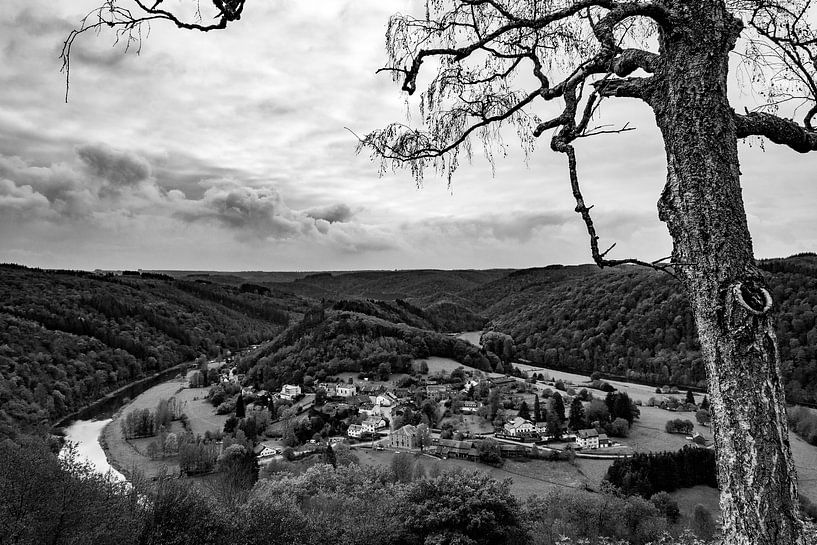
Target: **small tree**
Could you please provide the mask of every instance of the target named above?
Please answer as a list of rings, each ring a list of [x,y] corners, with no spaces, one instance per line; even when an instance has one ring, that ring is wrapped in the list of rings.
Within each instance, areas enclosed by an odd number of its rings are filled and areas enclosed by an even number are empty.
[[[695,404],[695,401],[694,396],[692,391],[688,389],[686,393],[685,403],[688,404]]]
[[[691,527],[693,531],[701,540],[708,541],[712,539],[717,531],[717,527],[711,513],[701,504],[696,504],[694,508],[691,524]]]
[[[535,394],[534,400],[533,421],[536,422],[541,422],[542,420],[540,401],[538,394]]]
[[[235,413],[236,417],[240,419],[245,418],[246,414],[245,404],[243,394],[239,393],[236,401],[235,408]]]
[[[522,401],[518,412],[518,416],[526,420],[530,420],[531,415],[530,412],[529,408],[526,402]]]
[[[584,429],[586,425],[584,407],[580,397],[575,397],[571,403],[570,410],[569,425],[570,429],[574,430]]]
[[[701,409],[696,412],[696,419],[699,424],[704,425],[709,425],[710,421],[710,415],[709,410]]]

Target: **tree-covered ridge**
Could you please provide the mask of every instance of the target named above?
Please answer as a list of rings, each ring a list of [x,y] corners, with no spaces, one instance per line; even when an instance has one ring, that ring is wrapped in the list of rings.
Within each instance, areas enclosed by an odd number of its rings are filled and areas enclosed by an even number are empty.
[[[462,362],[469,356],[473,359],[482,357],[478,348],[462,340],[407,324],[388,321],[380,317],[362,313],[368,309],[376,312],[380,307],[376,303],[355,301],[336,304],[341,308],[354,307],[356,311],[331,309],[308,314],[302,322],[292,326],[273,341],[263,346],[239,362],[239,368],[247,373],[249,381],[267,389],[279,389],[284,383],[300,384],[311,379],[323,380],[329,376],[348,371],[374,374],[407,371],[414,358],[433,356],[449,357]]]
[[[52,272],[2,264],[0,268],[0,435],[6,435],[56,420],[124,385],[202,354],[215,354],[224,349],[235,349],[270,338],[280,332],[289,315],[274,300],[223,286],[208,286],[135,275],[107,277],[72,271]]]
[[[493,328],[513,336],[519,357],[552,367],[590,372],[598,371],[659,384],[683,384],[705,386],[706,379],[696,331],[690,309],[680,285],[668,275],[633,267],[587,272],[584,267],[571,267],[557,279],[552,269],[539,269],[514,273],[529,278],[523,289],[503,295],[486,309]],[[776,304],[778,337],[788,400],[817,403],[817,274],[817,256],[809,254],[780,260],[761,262]]]

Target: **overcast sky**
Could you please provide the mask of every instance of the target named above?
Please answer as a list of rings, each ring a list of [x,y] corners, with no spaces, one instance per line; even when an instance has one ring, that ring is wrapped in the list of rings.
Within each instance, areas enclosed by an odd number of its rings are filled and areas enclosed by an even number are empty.
[[[74,51],[68,104],[58,56],[64,38],[99,0],[11,0],[4,3],[0,32],[0,261],[47,267],[242,270],[287,270],[526,267],[590,261],[584,224],[574,212],[564,156],[551,152],[545,135],[526,166],[519,150],[498,161],[494,177],[484,159],[459,169],[451,188],[430,174],[420,190],[406,173],[379,175],[367,155],[355,156],[356,140],[345,126],[360,134],[406,117],[405,97],[389,76],[374,74],[384,61],[383,35],[389,14],[412,9],[409,0],[249,0],[243,19],[224,31],[201,34],[154,24],[140,54],[124,53],[107,34],[83,36]],[[637,131],[579,141],[580,170],[588,203],[593,203],[602,245],[617,242],[613,256],[654,259],[668,255],[671,244],[654,206],[666,178],[663,148],[649,111],[633,101],[606,105],[605,122],[632,121]],[[768,144],[763,149],[741,145],[744,196],[758,258],[817,250],[817,224],[812,210],[817,202],[817,154],[805,156]],[[734,102],[752,102],[733,85]]]

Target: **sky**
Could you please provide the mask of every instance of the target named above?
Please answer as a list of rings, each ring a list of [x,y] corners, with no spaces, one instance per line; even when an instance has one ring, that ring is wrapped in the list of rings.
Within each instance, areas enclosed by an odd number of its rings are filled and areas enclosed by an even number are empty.
[[[411,0],[249,0],[242,19],[222,31],[203,34],[154,23],[139,52],[127,51],[108,33],[83,35],[76,43],[72,59],[69,102],[65,102],[65,82],[59,55],[64,38],[100,0],[6,0],[0,27],[0,261],[50,268],[229,270],[301,270],[515,268],[591,262],[585,226],[573,209],[565,156],[551,152],[546,134],[528,158],[509,140],[509,156],[497,159],[495,173],[480,155],[458,169],[452,184],[430,172],[419,189],[408,172],[381,173],[366,153],[356,154],[356,136],[405,118],[413,104],[388,75],[375,73],[385,62],[384,35],[389,15],[418,8]],[[665,225],[658,220],[656,203],[666,177],[663,147],[650,110],[634,101],[622,100],[605,106],[603,123],[630,124],[638,130],[579,141],[579,165],[586,202],[592,204],[601,247],[617,243],[610,257],[652,260],[669,255],[671,246]],[[740,147],[744,199],[757,257],[774,257],[817,250],[817,228],[813,208],[817,195],[817,154],[803,155],[755,140]],[[753,94],[737,81],[730,87],[734,104],[752,104]]]

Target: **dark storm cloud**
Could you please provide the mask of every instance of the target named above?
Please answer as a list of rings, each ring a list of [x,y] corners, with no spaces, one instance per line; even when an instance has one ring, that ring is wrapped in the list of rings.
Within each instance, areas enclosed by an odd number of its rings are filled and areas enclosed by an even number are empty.
[[[132,153],[116,150],[100,144],[84,145],[77,149],[77,155],[88,168],[91,173],[107,181],[116,186],[130,186],[148,178],[150,174],[150,165],[146,160]]]
[[[350,207],[343,203],[338,203],[319,207],[314,207],[303,211],[304,214],[309,217],[318,220],[324,220],[330,223],[341,223],[348,222],[354,215]]]

